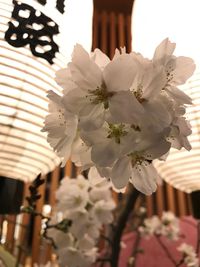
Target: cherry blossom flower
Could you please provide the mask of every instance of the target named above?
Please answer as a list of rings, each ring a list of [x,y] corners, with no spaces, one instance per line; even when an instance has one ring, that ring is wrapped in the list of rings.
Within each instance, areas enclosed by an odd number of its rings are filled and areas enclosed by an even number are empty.
[[[121,98],[118,92],[128,91],[133,79],[137,64],[126,54],[123,54],[108,63],[108,59],[102,69],[102,57],[104,60],[105,55],[99,53],[99,50],[94,51],[94,55],[98,52],[98,57],[94,57],[90,58],[89,54],[80,45],[76,45],[72,57],[72,62],[68,64],[72,79],[77,86],[74,90],[70,90],[63,98],[63,103],[70,112],[79,116],[79,123],[81,128],[88,130],[93,130],[100,127],[104,123],[106,114],[110,111],[114,117],[116,116],[115,112],[109,109],[109,105],[113,102],[113,106],[118,110],[122,104],[118,102]],[[127,98],[127,102],[134,112],[134,118],[137,119],[137,116],[141,114],[142,109],[134,97],[129,95]]]
[[[180,231],[179,220],[175,216],[173,213],[168,211],[169,212],[163,212],[161,219],[157,216],[156,215],[151,217],[144,220],[144,222],[143,226],[140,226],[139,229],[140,233],[145,237],[149,237],[153,235],[164,236],[171,240],[176,240],[178,239],[180,235]]]
[[[46,116],[45,121],[45,125],[41,131],[48,132],[47,142],[48,141],[58,155],[58,156],[62,158],[62,166],[64,166],[66,162],[69,158],[71,154],[72,145],[75,139],[77,132],[77,126],[78,120],[76,116],[68,112],[65,108],[61,102],[61,97],[52,91],[49,91],[48,96],[50,100],[49,106],[49,110],[50,114]]]
[[[157,232],[160,227],[160,218],[159,220],[158,216],[153,216],[150,218],[148,218],[144,220],[144,226],[140,226],[139,228],[139,232],[140,232],[142,236],[147,237],[151,236]]]
[[[59,70],[56,74],[56,81],[63,88],[62,97],[50,91],[49,95],[50,101],[50,113],[46,118],[43,130],[48,132],[47,140],[63,161],[63,165],[70,156],[72,161],[79,167],[81,171],[91,168],[95,169],[99,176],[111,182],[114,189],[124,191],[129,181],[142,193],[149,195],[155,192],[160,179],[154,166],[154,160],[166,160],[171,147],[178,149],[184,148],[190,151],[191,147],[187,137],[191,134],[191,127],[185,118],[186,106],[191,104],[191,100],[180,88],[194,72],[195,66],[191,58],[181,56],[177,57],[173,54],[176,46],[166,38],[156,47],[153,59],[146,59],[140,54],[133,52],[127,54],[123,48],[120,53],[117,49],[115,55],[111,61],[104,53],[97,49],[89,55],[80,44],[75,45],[71,61],[65,69]],[[99,198],[102,192],[98,191]]]
[[[199,261],[198,256],[195,252],[194,248],[192,246],[185,243],[183,243],[176,249],[181,252],[182,252],[184,258],[184,262],[186,266],[191,267],[199,267]]]
[[[163,212],[161,219],[161,223],[162,225],[160,230],[160,234],[167,237],[169,239],[173,240],[177,240],[180,236],[180,229],[179,222],[178,218],[171,212],[170,211],[166,212]]]
[[[61,184],[56,193],[57,204],[49,224],[50,227],[47,230],[47,236],[53,240],[56,247],[55,251],[58,256],[59,265],[64,267],[68,266],[73,267],[77,267],[81,266],[88,267],[93,263],[94,263],[98,255],[97,242],[102,226],[113,222],[113,217],[112,212],[115,207],[115,203],[112,197],[110,189],[111,184],[107,182],[107,180],[102,179],[99,182],[99,177],[93,177],[98,174],[93,168],[93,174],[91,171],[89,179],[85,179],[82,175],[78,175],[77,179],[66,177],[62,179]],[[57,215],[59,215],[59,220]]]

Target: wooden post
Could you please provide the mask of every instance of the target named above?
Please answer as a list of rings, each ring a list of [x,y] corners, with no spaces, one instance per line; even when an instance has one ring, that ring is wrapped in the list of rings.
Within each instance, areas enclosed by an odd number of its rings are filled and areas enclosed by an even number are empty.
[[[32,267],[34,263],[38,263],[39,259],[40,253],[41,233],[41,223],[42,221],[40,216],[36,216],[34,219],[33,239],[32,242]],[[39,187],[38,192],[41,196],[41,198],[37,201],[36,208],[36,212],[42,213],[44,203],[45,195],[45,190],[46,182]],[[43,178],[45,178],[44,176]]]
[[[12,253],[14,246],[15,241],[14,238],[15,227],[16,219],[16,215],[8,215],[7,218],[7,223],[8,221],[7,228],[6,241],[5,246],[7,250],[11,253]]]
[[[101,42],[101,50],[105,53],[107,54],[108,53],[107,48],[108,48],[107,41],[108,41],[107,34],[107,15],[106,11],[103,11],[101,15],[101,40],[100,38]]]
[[[166,188],[167,190],[167,198],[168,210],[172,211],[175,215],[176,214],[175,199],[174,194],[174,190],[172,186],[168,184],[167,184]]]
[[[158,186],[156,193],[156,203],[157,213],[160,217],[162,215],[164,208],[163,192],[163,188],[162,186]]]

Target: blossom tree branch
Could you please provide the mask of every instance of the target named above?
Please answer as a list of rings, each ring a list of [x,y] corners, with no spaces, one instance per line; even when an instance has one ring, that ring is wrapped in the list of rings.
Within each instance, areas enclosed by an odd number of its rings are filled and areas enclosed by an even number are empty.
[[[134,246],[131,257],[130,257],[128,262],[127,267],[135,267],[136,265],[136,257],[139,252],[139,248],[138,250],[141,240],[141,235],[139,231],[136,231],[136,237],[135,241]]]
[[[176,262],[168,250],[168,249],[162,241],[159,235],[155,235],[156,239],[166,254],[169,259],[173,264],[175,266],[177,266],[177,263]]]
[[[111,264],[112,267],[118,267],[119,258],[120,250],[120,244],[121,238],[127,222],[129,216],[132,211],[135,204],[140,194],[140,192],[135,189],[131,186],[129,190],[130,190],[126,198],[125,204],[120,213],[118,217],[117,222],[115,226],[115,231],[112,240],[113,245],[112,245]]]
[[[196,250],[196,254],[199,255],[200,249],[200,219],[197,224],[197,241]]]

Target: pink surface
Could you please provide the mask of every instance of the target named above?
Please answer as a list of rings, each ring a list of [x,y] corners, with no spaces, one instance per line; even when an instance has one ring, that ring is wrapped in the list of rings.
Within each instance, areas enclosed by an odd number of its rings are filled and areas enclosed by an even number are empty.
[[[144,252],[143,254],[138,254],[136,263],[135,267],[172,267],[174,266],[167,256],[158,242],[155,237],[151,237],[153,238],[147,239],[143,238],[140,244],[139,248],[143,248]],[[191,217],[183,217],[180,221],[181,234],[185,235],[177,241],[171,241],[167,239],[163,238],[161,239],[168,248],[173,258],[178,262],[180,261],[181,255],[176,248],[183,242],[185,242],[196,247],[197,237],[197,230],[196,225],[197,225],[196,221]],[[125,247],[121,251],[119,265],[118,267],[127,267],[127,262],[132,253],[133,248],[135,240],[135,233],[130,233],[123,236],[123,242],[125,243]],[[108,265],[104,265],[104,267],[111,267]],[[182,263],[181,267],[186,267]]]
[[[136,267],[169,267],[173,266],[172,262],[168,258],[162,248],[158,242],[155,237],[148,239],[142,239],[139,248],[145,249],[143,254],[138,254],[136,265]],[[168,248],[171,254],[175,260],[179,261],[180,257],[180,253],[177,251],[176,247],[180,245],[183,241],[191,245],[196,246],[197,239],[197,235],[196,222],[192,217],[183,217],[180,222],[181,233],[186,237],[181,239],[177,241],[170,241],[164,238],[161,239]],[[132,252],[134,244],[135,238],[135,234],[131,233],[124,236],[123,240],[127,246],[121,252],[120,258],[119,267],[127,267],[127,262]],[[182,267],[185,265],[181,265]]]

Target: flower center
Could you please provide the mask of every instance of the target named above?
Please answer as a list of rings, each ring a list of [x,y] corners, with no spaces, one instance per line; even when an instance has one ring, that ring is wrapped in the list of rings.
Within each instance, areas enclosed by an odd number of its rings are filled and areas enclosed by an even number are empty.
[[[170,82],[174,79],[174,67],[171,65],[169,65],[165,71],[166,75],[166,83],[164,87],[164,88],[161,89],[164,90],[169,86],[170,86]]]
[[[120,141],[121,137],[122,137],[126,135],[127,135],[128,132],[125,129],[125,125],[123,124],[115,125],[117,124],[109,124],[109,129],[107,138],[114,138],[116,143],[120,144],[121,140]]]
[[[146,100],[142,97],[143,93],[143,84],[141,83],[140,82],[137,86],[137,88],[132,90],[132,92],[138,101],[139,102],[141,103],[145,101]]]
[[[104,108],[107,109],[108,109],[109,105],[109,98],[111,98],[114,94],[114,92],[108,92],[105,85],[103,83],[101,87],[98,87],[94,90],[88,90],[89,94],[85,97],[89,97],[90,102],[93,104],[98,104],[102,103],[104,104]]]
[[[152,160],[149,160],[140,155],[136,152],[130,154],[127,156],[131,157],[132,168],[133,167],[134,167],[138,170],[141,171],[141,167],[142,163],[146,166],[149,166],[147,165],[151,164]]]
[[[174,69],[173,66],[169,65],[167,69],[166,68],[166,73],[167,83],[170,83],[172,81],[174,77],[173,73]]]
[[[58,112],[58,122],[59,126],[62,126],[60,127],[65,126],[66,126],[66,122],[64,114],[64,110],[63,109],[59,109]]]

